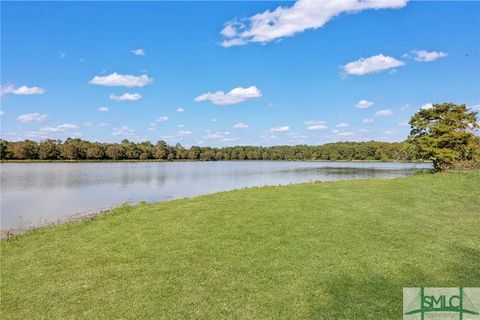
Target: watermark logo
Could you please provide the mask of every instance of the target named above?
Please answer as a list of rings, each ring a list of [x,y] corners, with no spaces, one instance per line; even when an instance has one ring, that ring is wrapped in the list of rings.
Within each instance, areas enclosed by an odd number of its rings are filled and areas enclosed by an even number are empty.
[[[403,319],[406,320],[460,320],[480,320],[480,288],[403,288]]]

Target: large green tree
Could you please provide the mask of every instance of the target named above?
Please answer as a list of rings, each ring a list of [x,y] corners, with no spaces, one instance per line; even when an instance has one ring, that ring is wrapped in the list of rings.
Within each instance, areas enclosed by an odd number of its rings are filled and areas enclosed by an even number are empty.
[[[410,120],[411,130],[408,143],[418,159],[432,160],[435,171],[443,171],[456,166],[458,164],[467,161],[475,161],[476,153],[478,149],[478,141],[475,134],[479,127],[477,117],[477,113],[469,110],[465,105],[458,105],[451,103],[445,103],[441,104],[435,104],[430,108],[422,109],[415,114]]]

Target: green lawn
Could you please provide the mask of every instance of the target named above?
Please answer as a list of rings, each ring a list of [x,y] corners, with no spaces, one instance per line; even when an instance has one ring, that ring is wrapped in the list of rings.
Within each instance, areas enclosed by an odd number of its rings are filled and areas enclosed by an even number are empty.
[[[1,243],[1,319],[155,319],[402,319],[402,287],[437,286],[480,287],[480,171],[432,175],[421,175],[393,180],[346,181],[248,189],[162,203],[119,208],[110,214],[96,219],[44,229]]]

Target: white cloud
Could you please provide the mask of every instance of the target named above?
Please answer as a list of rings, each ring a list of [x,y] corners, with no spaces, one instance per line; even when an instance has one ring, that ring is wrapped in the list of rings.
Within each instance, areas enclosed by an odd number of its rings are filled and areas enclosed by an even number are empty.
[[[77,129],[80,127],[78,126],[73,124],[65,123],[66,124],[59,125],[55,127],[50,127],[48,126],[40,129],[40,131],[45,132],[53,132],[51,133],[60,132],[65,132],[68,130]]]
[[[164,122],[169,120],[169,117],[167,116],[161,116],[157,118],[156,117],[155,122],[159,123],[157,122]]]
[[[305,125],[307,125],[307,130],[315,131],[319,130],[323,130],[327,128],[326,123],[325,121],[317,121],[311,120],[305,122]]]
[[[473,105],[469,107],[472,111],[480,111],[480,104],[476,104],[478,105]]]
[[[356,108],[362,109],[367,108],[375,104],[373,103],[375,102],[367,100],[363,99],[365,100],[361,100],[356,104],[353,106]]]
[[[42,122],[48,118],[48,114],[32,113],[28,113],[30,114],[23,114],[19,116],[18,116],[16,120],[21,123],[41,122]]]
[[[245,45],[247,42],[247,41],[240,38],[236,38],[232,39],[222,40],[221,45],[225,48],[227,48],[235,46]]]
[[[362,58],[356,61],[350,62],[343,66],[344,75],[356,75],[358,76],[372,73],[376,73],[393,68],[399,67],[404,65],[405,63],[396,59],[392,57],[381,54],[373,56],[366,58]]]
[[[186,111],[185,110],[184,108],[177,108],[176,112],[182,113]]]
[[[184,124],[180,124],[176,126],[179,128],[183,128],[186,126]]]
[[[137,87],[142,87],[149,84],[153,82],[153,79],[149,77],[146,74],[138,76],[130,75],[122,75],[115,72],[115,73],[105,76],[96,76],[89,82],[92,84],[104,86],[114,86]]]
[[[98,111],[103,112],[108,112],[109,110],[109,108],[105,106],[103,106],[99,108]]]
[[[206,136],[203,137],[203,139],[223,139],[231,135],[231,133],[227,131],[221,132],[223,131],[217,131],[213,133],[211,133],[208,131]]]
[[[127,93],[118,96],[113,94],[110,95],[110,99],[120,101],[135,101],[141,99],[142,97],[140,94],[136,93]]]
[[[211,133],[208,131],[206,136],[203,137],[204,140],[216,140],[216,142],[230,142],[238,140],[238,138],[234,137],[232,137],[230,132],[226,131],[222,132],[223,131],[219,131],[212,133]]]
[[[239,87],[235,88],[225,94],[223,91],[212,92],[208,92],[201,95],[195,98],[195,102],[210,101],[214,104],[219,105],[227,105],[239,103],[246,100],[261,97],[262,95],[261,91],[255,86],[251,86],[247,88]]]
[[[290,127],[288,126],[278,126],[280,127],[275,127],[270,129],[271,132],[286,132],[290,130]]]
[[[398,125],[401,126],[408,126],[409,124],[409,122],[407,121],[401,121],[403,122],[399,122]]]
[[[104,122],[102,122],[97,125],[100,127],[109,127],[109,124]]]
[[[178,136],[182,136],[191,135],[192,133],[191,131],[187,130],[180,130],[177,134]]]
[[[0,117],[4,115],[5,113],[2,111],[0,111]]]
[[[361,121],[364,123],[373,123],[375,120],[372,118],[366,118]]]
[[[135,132],[135,130],[128,127],[128,126],[124,126],[120,128],[114,128],[113,133],[112,131],[111,135],[116,136],[129,136],[134,134]]]
[[[17,88],[13,85],[8,85],[0,88],[0,96],[2,96],[11,93],[17,95],[28,95],[41,94],[45,93],[46,90],[44,88],[36,87],[37,86],[32,87],[22,86],[18,88]]]
[[[45,89],[38,87],[32,87],[22,86],[12,91],[14,94],[19,95],[24,95],[43,94],[45,91]]]
[[[424,62],[429,62],[434,61],[440,58],[446,57],[449,54],[439,51],[433,51],[429,52],[425,50],[414,50],[405,56],[409,57],[413,55],[413,59],[417,61]]]
[[[383,133],[386,135],[390,135],[395,134],[393,133],[395,132],[391,131],[388,130]]]
[[[216,122],[219,120],[217,118],[213,118],[212,117],[211,122]]]
[[[137,56],[145,56],[146,53],[145,53],[144,49],[138,48],[140,49],[137,49],[131,50],[131,53]]]
[[[317,29],[322,27],[330,20],[334,17],[342,14],[355,13],[368,9],[396,8],[400,8],[406,5],[407,0],[355,0],[333,1],[303,0],[299,0],[289,7],[278,7],[272,11],[268,10],[254,15],[246,19],[241,22],[233,21],[226,23],[220,34],[226,38],[221,44],[225,47],[229,47],[237,45],[243,45],[249,42],[255,42],[264,43],[291,36],[309,29]]]
[[[305,129],[312,131],[323,130],[327,128],[327,126],[325,125],[320,124],[318,125],[313,125],[307,126],[307,128]]]
[[[341,124],[337,124],[336,127],[338,128],[342,128],[349,127],[349,124],[347,123],[339,123]]]
[[[427,103],[423,105],[419,108],[422,110],[432,109],[433,108],[433,104],[431,103]]]
[[[234,37],[237,34],[236,31],[235,27],[231,24],[227,24],[224,28],[224,29],[221,30],[220,34],[228,38]]]
[[[388,109],[383,109],[385,110],[380,110],[375,113],[374,115],[378,117],[385,117],[392,116],[394,114],[392,110]]]
[[[249,127],[249,125],[241,122],[236,124],[235,123],[234,128],[241,129],[245,129]]]

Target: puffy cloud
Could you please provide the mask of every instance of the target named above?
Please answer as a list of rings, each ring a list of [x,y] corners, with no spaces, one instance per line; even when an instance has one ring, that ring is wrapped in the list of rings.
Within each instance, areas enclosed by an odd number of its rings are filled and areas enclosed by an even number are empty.
[[[349,127],[349,124],[347,123],[339,123],[341,124],[337,124],[336,127],[338,128],[342,128]]]
[[[212,117],[211,122],[216,122],[219,120],[217,118],[213,118]]]
[[[469,107],[472,111],[480,111],[480,104],[476,104],[478,105],[473,105]]]
[[[409,124],[409,122],[407,121],[401,121],[403,122],[399,122],[398,125],[401,126],[408,126]]]
[[[146,53],[145,53],[144,49],[138,48],[140,49],[137,49],[131,50],[131,53],[137,56],[145,56]]]
[[[159,123],[157,122],[164,122],[169,120],[169,117],[167,116],[162,116],[157,118],[156,117],[155,122]]]
[[[230,132],[226,131],[217,131],[213,133],[210,133],[209,129],[207,132],[208,134],[202,138],[205,140],[214,140],[214,142],[230,142],[238,140],[238,138],[234,137],[232,137]]]
[[[361,121],[364,123],[373,123],[375,120],[372,118],[366,118]]]
[[[191,135],[192,133],[191,131],[187,130],[180,130],[177,134],[178,136],[182,136]]]
[[[432,109],[433,108],[433,104],[431,103],[427,103],[423,105],[419,108],[422,110]]]
[[[378,117],[385,117],[392,116],[394,114],[392,110],[388,109],[383,109],[385,110],[380,110],[375,113],[374,115]]]
[[[437,59],[442,58],[448,56],[448,54],[440,51],[433,51],[429,52],[425,50],[414,50],[404,56],[408,57],[412,57],[413,55],[413,59],[420,62],[429,62],[437,60]]]
[[[234,128],[241,129],[245,129],[249,127],[249,125],[241,122],[236,124],[235,123]]]
[[[73,124],[65,123],[66,124],[59,125],[55,127],[50,127],[48,126],[40,129],[40,131],[45,132],[53,132],[51,133],[60,132],[65,132],[68,130],[77,129],[80,127],[78,126]]]
[[[280,127],[275,127],[270,129],[271,132],[286,132],[290,130],[290,127],[288,126],[278,126]]]
[[[237,35],[236,29],[232,23],[228,24],[228,22],[225,27],[221,30],[220,34],[228,38],[231,38]]]
[[[25,95],[44,94],[46,90],[44,88],[33,86],[35,87],[20,86],[22,87],[17,88],[13,85],[8,85],[0,88],[0,96],[6,95],[6,94]]]
[[[221,45],[225,48],[229,48],[229,47],[245,45],[248,42],[240,38],[235,38],[233,39],[222,40]]]
[[[0,111],[0,117],[4,115],[5,113],[2,111]]]
[[[110,95],[110,99],[120,101],[135,101],[141,99],[142,97],[140,94],[136,93],[126,93],[122,95],[116,95],[112,94]]]
[[[374,103],[373,101],[365,100],[361,100],[353,106],[356,108],[362,109],[367,108],[373,105],[374,105]]]
[[[23,114],[19,116],[18,116],[16,120],[21,123],[41,122],[42,122],[48,118],[48,114],[33,113],[29,113],[27,114]]]
[[[261,91],[255,86],[251,86],[247,88],[239,87],[235,88],[225,94],[223,91],[212,92],[208,92],[201,95],[195,98],[195,102],[209,101],[217,105],[227,105],[239,103],[249,99],[258,98],[262,96]]]
[[[108,112],[109,110],[109,108],[105,106],[103,106],[99,108],[98,111],[103,112]]]
[[[289,7],[278,7],[272,11],[268,10],[254,15],[239,22],[233,21],[226,23],[220,34],[226,38],[222,43],[222,46],[227,47],[239,45],[244,45],[250,42],[255,42],[264,43],[291,36],[309,29],[317,29],[322,27],[335,16],[348,13],[356,13],[368,9],[400,8],[406,5],[407,0],[355,0],[333,1],[303,0],[299,0]]]
[[[306,121],[305,124],[308,127],[305,129],[312,131],[323,130],[327,128],[326,123],[325,121],[317,121],[309,120],[311,121]]]
[[[182,113],[186,111],[185,110],[184,108],[177,108],[176,112]]]
[[[104,86],[114,86],[137,87],[142,87],[149,84],[153,82],[153,79],[149,77],[146,74],[138,76],[130,75],[122,75],[115,72],[115,73],[105,76],[96,76],[89,82],[92,84]]]
[[[128,126],[124,126],[119,128],[114,128],[113,133],[112,131],[111,135],[116,136],[129,136],[135,134],[135,130],[128,127]]]
[[[343,68],[344,75],[356,75],[358,76],[373,73],[377,73],[386,70],[402,66],[406,63],[402,62],[392,57],[381,54],[373,56],[366,58],[359,58],[361,59],[345,64]]]

